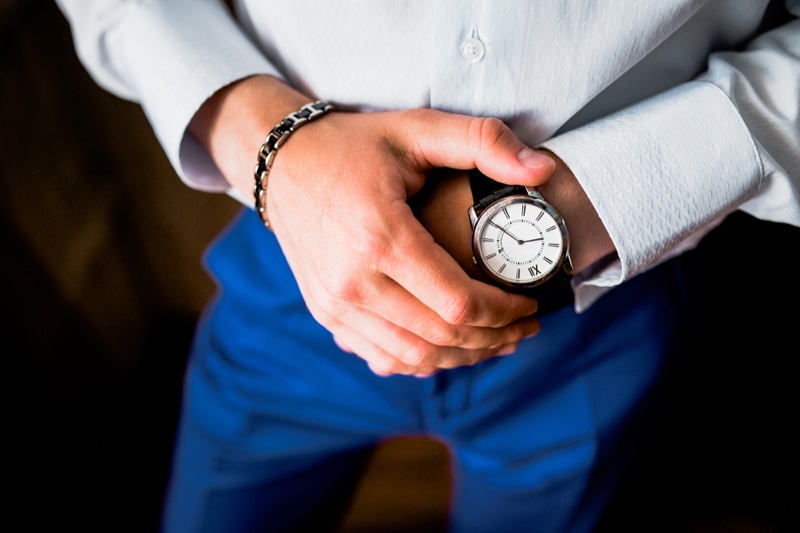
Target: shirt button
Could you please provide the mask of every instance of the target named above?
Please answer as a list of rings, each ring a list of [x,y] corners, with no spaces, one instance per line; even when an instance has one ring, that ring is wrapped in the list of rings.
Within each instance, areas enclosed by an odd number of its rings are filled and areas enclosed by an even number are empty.
[[[470,37],[463,41],[460,48],[462,57],[466,62],[473,63],[480,61],[483,57],[485,53],[485,47],[482,41],[476,37]]]

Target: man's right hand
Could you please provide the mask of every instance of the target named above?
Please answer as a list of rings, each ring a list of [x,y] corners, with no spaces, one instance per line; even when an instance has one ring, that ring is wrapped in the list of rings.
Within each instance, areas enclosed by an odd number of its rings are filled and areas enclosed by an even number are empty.
[[[520,339],[538,333],[535,301],[471,279],[450,255],[436,243],[414,215],[407,200],[422,187],[429,172],[438,167],[460,169],[476,167],[499,182],[536,186],[547,181],[555,166],[552,160],[525,147],[501,121],[419,109],[378,113],[333,112],[297,130],[281,148],[270,173],[267,204],[271,224],[313,316],[333,334],[339,345],[365,359],[373,371],[382,375],[395,374],[428,375],[440,369],[474,364],[491,356],[512,351]],[[192,132],[205,144],[225,176],[244,194],[252,195],[252,169],[262,137],[284,117],[310,100],[272,78],[261,76],[243,80],[221,91],[206,103],[192,125]],[[262,111],[271,101],[270,112]]]

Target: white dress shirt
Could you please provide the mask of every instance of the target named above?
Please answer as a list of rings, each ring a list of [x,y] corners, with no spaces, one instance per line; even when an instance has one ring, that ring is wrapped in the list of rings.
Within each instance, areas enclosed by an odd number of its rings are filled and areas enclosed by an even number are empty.
[[[800,21],[796,20],[754,38],[768,0],[561,0],[557,1],[477,0],[291,0],[239,0],[234,19],[220,0],[56,0],[72,25],[78,56],[97,82],[116,96],[140,102],[177,173],[189,185],[202,190],[231,191],[207,153],[187,133],[187,126],[200,105],[221,86],[258,72],[278,76],[308,94],[348,109],[367,111],[422,107],[503,119],[524,142],[552,150],[571,168],[592,201],[616,246],[620,260],[576,286],[576,310],[583,310],[606,290],[690,248],[727,215],[738,208],[760,218],[800,226]],[[785,7],[796,17],[800,14],[800,0],[788,0]]]

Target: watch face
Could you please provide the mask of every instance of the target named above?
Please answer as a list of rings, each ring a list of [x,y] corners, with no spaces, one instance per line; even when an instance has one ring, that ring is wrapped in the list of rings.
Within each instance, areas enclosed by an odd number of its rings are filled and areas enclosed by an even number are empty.
[[[476,260],[492,278],[507,285],[522,287],[539,285],[554,275],[564,262],[568,245],[568,239],[565,226],[557,212],[546,204],[526,196],[519,195],[505,198],[490,205],[481,214],[476,224],[473,239],[473,251]]]

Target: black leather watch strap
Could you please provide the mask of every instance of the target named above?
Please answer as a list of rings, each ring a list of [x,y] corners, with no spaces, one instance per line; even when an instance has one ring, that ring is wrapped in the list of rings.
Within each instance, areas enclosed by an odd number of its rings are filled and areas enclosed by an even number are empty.
[[[537,315],[542,315],[556,310],[566,306],[572,306],[574,303],[574,295],[571,284],[572,277],[569,273],[562,269],[542,287],[530,291],[529,294],[537,299],[538,305]]]
[[[558,272],[544,284],[534,288],[523,289],[517,289],[510,287],[504,287],[505,290],[533,297],[537,300],[538,305],[537,314],[539,316],[558,310],[566,306],[572,306],[574,303],[574,293],[572,289],[571,281],[572,277],[569,273],[562,269]]]
[[[472,192],[474,207],[476,211],[480,211],[495,201],[511,194],[527,194],[526,188],[522,186],[510,186],[493,180],[479,171],[477,168],[469,170],[469,179]]]

